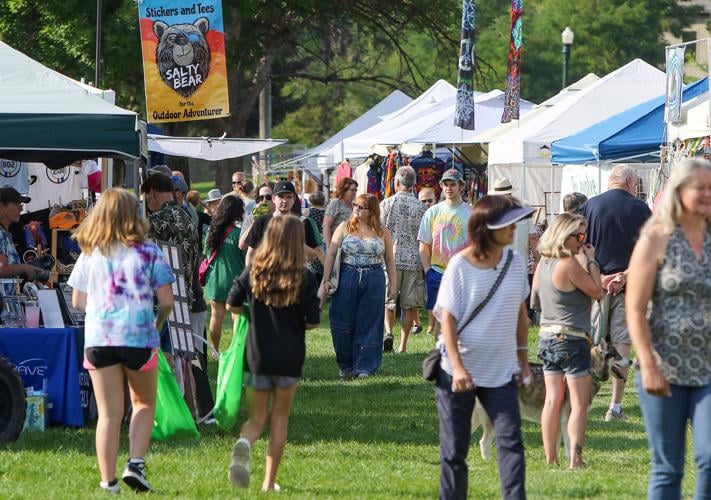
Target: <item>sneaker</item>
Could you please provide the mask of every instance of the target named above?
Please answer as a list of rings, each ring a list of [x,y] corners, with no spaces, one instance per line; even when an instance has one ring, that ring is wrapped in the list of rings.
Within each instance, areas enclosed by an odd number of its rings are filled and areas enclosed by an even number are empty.
[[[383,344],[383,351],[384,353],[388,353],[393,351],[394,338],[392,334],[387,334],[385,337]]]
[[[114,479],[112,482],[108,483],[100,482],[100,488],[104,491],[111,494],[119,494],[120,492],[120,487],[117,479]]]
[[[348,370],[339,369],[339,376],[340,380],[348,380],[352,378],[353,376],[352,371]]]
[[[605,416],[605,421],[607,422],[619,420],[620,421],[628,421],[628,417],[625,414],[621,408],[619,412],[615,412],[611,407],[607,412]]]
[[[364,379],[369,377],[371,376],[370,374],[365,372],[362,372],[357,374],[356,378],[360,379]]]
[[[146,471],[144,462],[130,462],[127,463],[122,476],[122,480],[131,488],[135,491],[142,492],[151,491],[151,484],[147,481],[145,473]]]
[[[415,335],[420,333],[424,330],[423,329],[421,325],[413,325],[410,331],[411,336],[412,335]]]
[[[244,488],[248,487],[250,479],[251,469],[251,447],[248,441],[243,438],[239,438],[234,446],[232,453],[232,460],[229,468],[229,472],[228,476],[231,483],[236,486]]]
[[[263,486],[261,490],[263,492],[271,492],[278,493],[282,490],[281,489],[278,483],[274,483],[273,487],[271,490],[265,489]]]

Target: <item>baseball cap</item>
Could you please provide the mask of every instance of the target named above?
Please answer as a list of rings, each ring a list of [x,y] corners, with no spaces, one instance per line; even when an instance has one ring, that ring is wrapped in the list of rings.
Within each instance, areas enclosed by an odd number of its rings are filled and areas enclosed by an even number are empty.
[[[179,176],[175,175],[177,176],[171,176],[171,180],[173,184],[174,188],[174,189],[182,191],[183,193],[187,193],[189,190],[188,186],[186,182],[183,177]]]
[[[288,181],[280,181],[275,184],[273,191],[273,195],[277,195],[288,192],[296,195],[296,191],[293,184]]]
[[[214,189],[209,190],[207,196],[205,200],[202,200],[206,203],[208,203],[216,201],[222,198],[223,195],[220,190],[216,188]]]
[[[451,168],[444,172],[440,181],[441,182],[446,180],[450,180],[458,182],[464,182],[463,175],[455,168]]]
[[[512,194],[512,185],[509,179],[505,177],[496,179],[493,186],[488,192],[489,195],[508,195]]]
[[[148,169],[147,174],[150,175],[157,173],[161,173],[169,176],[170,178],[172,175],[172,170],[166,165],[162,164],[160,165],[156,165]]]
[[[18,191],[11,187],[0,187],[0,203],[17,203],[19,202],[23,203],[27,203],[31,201],[31,198],[26,196],[21,195]]]
[[[495,219],[487,223],[487,228],[490,230],[494,230],[503,228],[522,220],[531,217],[536,210],[535,208],[529,207],[523,207],[514,205]]]

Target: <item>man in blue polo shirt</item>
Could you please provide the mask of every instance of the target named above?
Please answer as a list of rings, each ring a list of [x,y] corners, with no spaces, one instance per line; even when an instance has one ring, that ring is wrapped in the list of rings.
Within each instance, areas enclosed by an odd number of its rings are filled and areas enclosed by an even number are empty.
[[[636,170],[627,165],[618,165],[611,172],[608,181],[608,191],[592,198],[582,205],[580,212],[588,221],[587,239],[596,249],[596,259],[599,263],[602,276],[602,284],[607,293],[599,303],[593,305],[593,323],[600,314],[608,321],[602,328],[608,332],[611,343],[621,355],[627,357],[630,349],[630,340],[625,317],[624,300],[624,290],[627,270],[631,254],[642,227],[651,214],[649,207],[636,197],[638,177]],[[604,420],[628,420],[621,407],[628,369],[620,369],[625,379],[612,377],[612,401]]]

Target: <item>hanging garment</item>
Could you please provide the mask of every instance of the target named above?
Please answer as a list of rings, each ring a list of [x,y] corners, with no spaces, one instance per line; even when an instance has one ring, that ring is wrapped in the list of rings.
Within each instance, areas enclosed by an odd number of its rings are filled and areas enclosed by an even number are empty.
[[[417,192],[424,187],[428,187],[434,190],[436,199],[439,201],[441,193],[441,187],[439,183],[446,168],[445,162],[435,156],[432,151],[424,151],[419,155],[412,158],[409,163],[416,173],[416,188]]]
[[[370,158],[356,168],[353,172],[353,177],[358,184],[356,196],[368,193],[368,173],[370,166],[371,160]]]
[[[368,179],[367,186],[367,192],[374,195],[379,201],[383,199],[382,192],[382,185],[383,169],[379,161],[373,160],[370,164],[369,170],[367,174]]]
[[[344,178],[352,178],[352,169],[348,160],[343,160],[339,165],[336,170],[336,185]]]

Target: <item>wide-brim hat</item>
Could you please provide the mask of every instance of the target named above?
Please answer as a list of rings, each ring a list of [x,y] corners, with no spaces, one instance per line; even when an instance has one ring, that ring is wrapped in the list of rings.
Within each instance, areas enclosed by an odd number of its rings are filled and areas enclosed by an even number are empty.
[[[494,185],[488,190],[488,195],[511,195],[513,190],[512,184],[508,178],[504,177],[495,180]]]
[[[532,216],[537,209],[530,207],[513,206],[495,219],[487,223],[487,228],[490,230],[495,230],[503,228],[515,223],[521,220],[532,217]]]
[[[207,196],[203,201],[204,203],[208,203],[220,200],[223,196],[223,195],[220,190],[221,189],[211,189],[210,191],[209,189]]]

